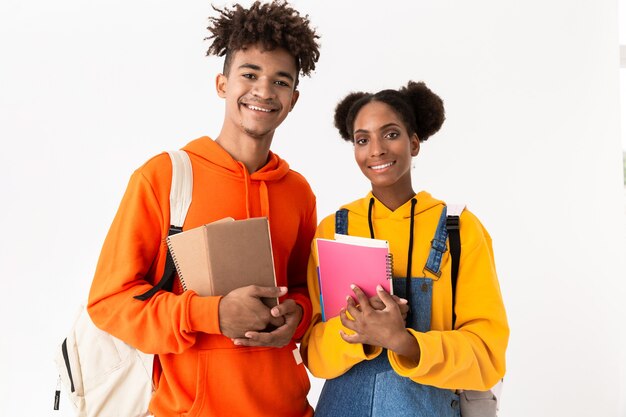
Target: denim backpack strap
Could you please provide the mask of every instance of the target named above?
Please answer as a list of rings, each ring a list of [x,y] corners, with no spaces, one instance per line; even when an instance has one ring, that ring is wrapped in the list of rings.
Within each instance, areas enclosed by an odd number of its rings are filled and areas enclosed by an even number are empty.
[[[443,254],[447,251],[446,243],[448,236],[446,225],[447,209],[444,205],[434,237],[431,243],[431,247],[427,261],[424,270],[433,274],[438,278],[441,274],[440,267]]]
[[[348,209],[343,208],[336,211],[335,216],[335,233],[347,235],[348,233]]]

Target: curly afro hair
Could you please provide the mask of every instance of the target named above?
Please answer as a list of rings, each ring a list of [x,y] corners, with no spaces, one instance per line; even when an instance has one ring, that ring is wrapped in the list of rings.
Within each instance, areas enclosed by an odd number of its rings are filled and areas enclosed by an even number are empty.
[[[247,46],[259,43],[267,50],[272,50],[278,47],[286,49],[295,59],[298,72],[307,77],[314,70],[320,54],[318,39],[320,38],[310,26],[308,15],[302,17],[298,11],[289,6],[285,0],[275,0],[269,3],[254,2],[248,10],[238,4],[222,9],[212,6],[215,11],[219,13],[219,17],[209,17],[211,25],[207,28],[212,34],[204,39],[213,41],[207,52],[207,55],[225,56],[224,67],[224,75],[229,72],[232,53]]]
[[[384,103],[391,107],[402,118],[410,135],[416,133],[421,143],[425,141],[440,129],[445,119],[445,112],[442,99],[428,88],[423,82],[409,81],[407,85],[398,90],[389,89],[380,91],[374,94],[361,92],[350,93],[336,105],[334,117],[334,124],[343,139],[349,142],[353,142],[354,122],[361,108],[368,103],[375,101]]]

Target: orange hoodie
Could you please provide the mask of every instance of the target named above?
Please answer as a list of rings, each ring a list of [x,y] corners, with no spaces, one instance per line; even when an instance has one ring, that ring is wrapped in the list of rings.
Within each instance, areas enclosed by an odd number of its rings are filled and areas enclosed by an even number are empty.
[[[304,366],[294,358],[295,341],[282,348],[254,347],[238,347],[220,333],[218,314],[219,297],[200,297],[192,291],[182,292],[177,284],[172,292],[160,292],[144,303],[132,297],[148,290],[163,274],[167,248],[165,242],[169,227],[169,194],[172,170],[169,156],[164,153],[154,157],[134,172],[103,246],[89,296],[88,311],[97,326],[144,352],[157,354],[154,377],[157,388],[149,409],[156,416],[312,416],[312,410],[306,398],[310,385]],[[287,297],[294,299],[303,309],[303,318],[294,336],[295,340],[301,338],[310,323],[311,306],[306,287],[306,271],[311,241],[316,225],[315,198],[306,180],[270,151],[267,164],[252,174],[210,138],[202,137],[182,148],[189,153],[193,169],[193,189],[192,202],[183,227],[186,230],[229,216],[239,219],[262,216],[269,217],[277,283],[290,289]]]

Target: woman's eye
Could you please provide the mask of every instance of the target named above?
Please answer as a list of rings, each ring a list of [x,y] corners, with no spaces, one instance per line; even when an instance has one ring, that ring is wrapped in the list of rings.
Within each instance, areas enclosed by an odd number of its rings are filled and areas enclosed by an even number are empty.
[[[367,138],[355,138],[354,141],[355,144],[359,145],[363,145],[367,143]]]
[[[395,138],[399,137],[399,133],[395,132],[391,132],[387,134],[387,137],[391,139],[395,139]]]

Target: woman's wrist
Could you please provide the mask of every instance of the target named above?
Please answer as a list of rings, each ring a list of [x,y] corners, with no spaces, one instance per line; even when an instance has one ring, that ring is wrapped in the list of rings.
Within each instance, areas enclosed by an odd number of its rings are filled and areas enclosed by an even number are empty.
[[[419,363],[420,357],[420,349],[419,344],[412,334],[407,331],[405,331],[393,338],[390,344],[387,348],[397,354],[405,357],[415,362],[416,364]]]

